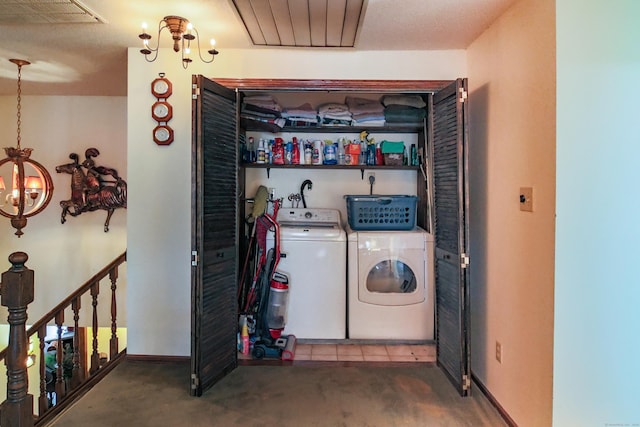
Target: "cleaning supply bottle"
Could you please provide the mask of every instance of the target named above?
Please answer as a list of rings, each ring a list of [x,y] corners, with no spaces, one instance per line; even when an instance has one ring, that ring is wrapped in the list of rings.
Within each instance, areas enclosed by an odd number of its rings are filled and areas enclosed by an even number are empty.
[[[319,165],[323,164],[323,142],[320,140],[315,140],[314,142],[313,140],[312,162],[313,165]]]
[[[241,333],[242,349],[241,353],[245,355],[249,355],[250,343],[249,338],[248,327],[246,321],[244,322],[242,326]]]
[[[249,137],[248,142],[248,151],[247,162],[250,163],[255,163],[256,159],[256,155],[254,143],[254,139],[253,137]]]
[[[337,142],[337,164],[340,165],[344,165],[345,163],[345,149],[344,145],[345,139],[343,138],[339,138]]]
[[[273,143],[273,140],[266,141],[265,139],[265,163],[270,164],[272,163],[272,155],[271,151]]]
[[[274,164],[281,164],[279,165],[285,164],[285,155],[284,150],[283,139],[278,137],[279,138],[275,138],[275,143],[273,147],[272,152],[273,157],[272,162]]]
[[[333,165],[337,164],[336,153],[336,147],[332,140],[324,140],[323,164],[328,165]]]
[[[305,153],[305,141],[302,139],[300,139],[299,142],[299,164],[306,164]]]
[[[297,136],[292,138],[293,142],[293,148],[292,155],[291,164],[300,164],[300,153],[299,144],[297,140]]]
[[[308,139],[305,143],[304,156],[304,164],[308,165],[312,164],[313,154],[313,145]]]
[[[376,148],[375,155],[376,165],[383,165],[384,163],[384,158],[382,153],[380,143],[378,143],[376,144]]]
[[[256,163],[261,164],[262,164],[266,163],[265,152],[265,140],[260,138],[257,150],[257,158]]]
[[[371,143],[367,144],[367,155],[366,164],[369,165],[376,165],[376,160],[375,149],[376,151],[375,143]]]
[[[292,164],[293,152],[293,145],[292,141],[290,141],[285,144],[285,161],[284,163],[288,165]]]

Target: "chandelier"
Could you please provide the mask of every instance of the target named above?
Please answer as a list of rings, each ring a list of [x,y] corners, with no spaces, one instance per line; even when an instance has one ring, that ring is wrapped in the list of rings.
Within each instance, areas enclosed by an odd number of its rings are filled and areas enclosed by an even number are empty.
[[[214,48],[215,44],[215,39],[210,40],[211,47],[207,52],[211,55],[211,59],[205,60],[202,56],[200,46],[200,38],[197,29],[190,23],[188,19],[178,16],[166,16],[158,23],[158,33],[156,47],[152,49],[149,45],[152,36],[146,32],[147,28],[146,22],[142,24],[142,33],[138,36],[143,42],[143,47],[140,51],[148,62],[152,62],[157,59],[160,41],[160,34],[166,28],[170,33],[173,40],[173,50],[176,52],[181,52],[181,56],[183,68],[186,69],[192,61],[191,56],[191,42],[195,40],[195,44],[198,51],[198,55],[203,62],[207,63],[211,63],[219,52]]]
[[[21,70],[22,66],[30,64],[28,61],[19,59],[10,59],[10,61],[18,66],[17,95],[17,147],[4,147],[7,157],[0,161],[0,215],[10,218],[12,226],[16,229],[15,235],[19,237],[23,234],[22,229],[26,226],[28,218],[43,211],[50,201],[53,193],[53,183],[50,175],[41,164],[30,158],[32,148],[21,148]],[[10,182],[10,188],[6,187]]]

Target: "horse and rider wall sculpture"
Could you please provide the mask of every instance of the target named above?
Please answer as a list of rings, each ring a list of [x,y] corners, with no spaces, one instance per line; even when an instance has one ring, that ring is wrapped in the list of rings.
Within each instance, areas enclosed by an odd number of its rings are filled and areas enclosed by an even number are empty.
[[[93,158],[100,154],[96,148],[90,148],[85,151],[86,160],[80,163],[78,154],[72,153],[68,156],[74,162],[56,166],[56,172],[71,174],[71,199],[59,202],[62,208],[61,223],[65,224],[67,214],[77,216],[84,212],[99,210],[107,210],[107,216],[104,226],[104,231],[108,233],[110,218],[116,208],[126,208],[127,200],[127,184],[114,169],[96,165]]]

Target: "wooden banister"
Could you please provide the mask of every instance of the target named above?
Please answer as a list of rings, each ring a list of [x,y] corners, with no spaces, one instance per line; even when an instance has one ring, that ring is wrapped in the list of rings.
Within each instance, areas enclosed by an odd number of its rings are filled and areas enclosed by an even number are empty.
[[[39,341],[40,358],[38,366],[38,371],[40,375],[38,405],[38,414],[31,417],[35,422],[27,425],[38,425],[54,416],[70,402],[69,395],[78,395],[84,384],[95,383],[118,362],[123,358],[124,350],[119,350],[117,331],[117,314],[116,297],[118,273],[119,266],[126,262],[126,252],[124,252],[99,271],[31,326],[25,333],[26,305],[33,300],[33,290],[31,300],[26,302],[22,308],[23,313],[17,317],[17,308],[10,308],[9,319],[11,330],[9,346],[0,352],[0,361],[5,360],[8,379],[7,390],[26,391],[26,379],[27,371],[23,364],[27,354],[26,346],[30,337],[35,335]],[[81,358],[82,353],[88,350],[79,326],[81,299],[85,294],[91,298],[92,313],[91,324],[92,334],[89,367],[87,376],[86,360]],[[56,348],[55,384],[46,382],[47,374],[45,341],[47,326],[52,323],[57,327]],[[100,291],[101,281],[109,277],[110,295],[110,321],[108,325],[98,325],[98,298]],[[102,326],[110,328],[109,357],[106,362],[101,361],[98,349],[98,330]],[[65,310],[70,308],[73,314],[73,344],[63,349],[63,329],[65,321]],[[12,402],[25,400],[12,391],[3,404],[2,417],[8,416],[7,407],[15,415],[16,411]],[[3,275],[2,294],[8,289],[5,285],[5,274],[17,270],[15,266]],[[33,396],[28,403],[28,414],[33,414]],[[55,403],[48,397],[55,389]],[[18,321],[22,321],[22,333],[18,331]],[[20,372],[24,371],[23,376],[19,375],[16,363],[20,364]],[[33,271],[26,269],[33,280]]]

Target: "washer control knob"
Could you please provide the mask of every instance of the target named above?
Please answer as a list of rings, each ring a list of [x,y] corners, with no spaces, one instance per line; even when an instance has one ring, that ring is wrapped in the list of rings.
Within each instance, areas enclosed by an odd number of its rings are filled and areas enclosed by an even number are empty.
[[[310,211],[306,211],[304,215],[306,219],[308,219],[312,218],[313,215],[312,214]]]

